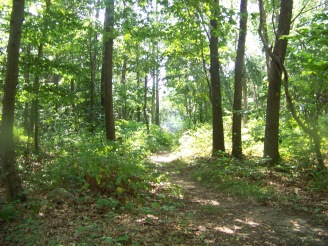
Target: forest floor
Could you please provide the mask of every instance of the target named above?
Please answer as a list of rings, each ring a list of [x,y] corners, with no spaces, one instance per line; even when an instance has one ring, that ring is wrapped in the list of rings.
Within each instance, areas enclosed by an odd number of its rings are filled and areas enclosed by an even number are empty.
[[[100,206],[101,200],[72,192],[73,196],[80,197],[79,202],[75,202],[68,196],[66,201],[61,201],[54,204],[45,193],[35,197],[35,208],[31,205],[19,205],[21,217],[8,222],[0,221],[0,245],[153,245],[157,246],[174,245],[328,245],[328,219],[326,214],[324,219],[317,217],[314,213],[301,212],[281,204],[265,204],[229,195],[228,193],[210,189],[192,181],[191,176],[193,167],[189,165],[180,165],[177,157],[170,154],[153,155],[150,159],[150,165],[161,173],[168,175],[168,180],[159,184],[154,188],[154,195],[147,198],[149,203],[136,208],[117,211],[105,206]]]

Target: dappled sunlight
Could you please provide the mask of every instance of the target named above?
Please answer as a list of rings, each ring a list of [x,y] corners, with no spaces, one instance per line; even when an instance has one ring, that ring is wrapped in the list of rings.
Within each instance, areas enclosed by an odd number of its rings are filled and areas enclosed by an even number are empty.
[[[149,158],[151,161],[156,162],[165,163],[169,163],[179,159],[179,156],[178,155],[170,154],[153,154],[155,155],[151,155]]]
[[[256,227],[259,226],[259,223],[257,223],[251,220],[247,219],[243,220],[239,219],[236,219],[235,222],[238,222],[243,224],[248,225],[252,227]]]
[[[234,234],[235,232],[235,230],[229,228],[224,226],[223,227],[219,226],[220,227],[216,227],[213,229],[227,234]]]

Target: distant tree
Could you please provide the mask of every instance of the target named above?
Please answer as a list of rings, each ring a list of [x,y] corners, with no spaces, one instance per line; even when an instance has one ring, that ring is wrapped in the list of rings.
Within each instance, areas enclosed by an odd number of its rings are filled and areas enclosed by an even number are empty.
[[[15,162],[15,153],[13,133],[15,106],[16,89],[18,82],[18,75],[19,69],[18,65],[19,59],[19,53],[21,41],[22,24],[24,17],[24,10],[25,4],[24,0],[17,0],[13,1],[10,25],[10,32],[7,50],[7,56],[6,73],[4,89],[2,119],[0,133],[0,158],[2,170],[2,174],[8,199],[10,200],[18,198],[24,202],[27,198],[23,192],[22,184],[16,169]]]

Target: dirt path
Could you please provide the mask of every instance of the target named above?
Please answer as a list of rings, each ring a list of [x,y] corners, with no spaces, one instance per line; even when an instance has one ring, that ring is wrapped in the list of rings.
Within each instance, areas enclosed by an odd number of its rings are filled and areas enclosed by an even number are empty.
[[[152,193],[141,194],[144,202],[134,204],[130,209],[127,203],[124,207],[114,208],[110,196],[91,196],[80,191],[71,190],[74,199],[64,199],[60,202],[55,202],[46,194],[40,194],[33,198],[33,202],[26,204],[17,204],[18,213],[15,220],[4,223],[0,219],[0,245],[16,246],[35,245],[102,245],[165,246],[177,246],[228,245],[228,246],[249,245],[328,245],[328,229],[318,219],[308,214],[302,214],[289,208],[279,205],[274,206],[261,204],[230,196],[226,193],[211,190],[191,181],[190,177],[192,170],[188,165],[179,165],[179,160],[171,154],[152,156],[150,166],[154,172],[169,176],[168,180],[154,186]]]
[[[188,224],[187,231],[192,232],[195,237],[194,245],[198,245],[202,244],[207,245],[328,245],[328,228],[321,225],[317,225],[314,219],[308,215],[299,213],[283,206],[274,206],[263,205],[227,195],[228,194],[212,191],[190,180],[191,168],[185,168],[178,171],[174,171],[174,157],[169,155],[163,156],[156,156],[151,159],[169,172],[173,183],[181,187],[183,195],[182,201],[186,206],[180,211],[183,212]],[[203,239],[198,241],[196,236]]]

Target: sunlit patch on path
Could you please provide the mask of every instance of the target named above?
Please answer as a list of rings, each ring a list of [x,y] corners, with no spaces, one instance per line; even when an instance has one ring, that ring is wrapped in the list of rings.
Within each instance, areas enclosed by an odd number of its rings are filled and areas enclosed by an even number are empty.
[[[155,154],[150,156],[149,159],[154,162],[165,163],[169,163],[179,159],[179,156],[175,154],[165,153],[158,153],[160,154]]]

